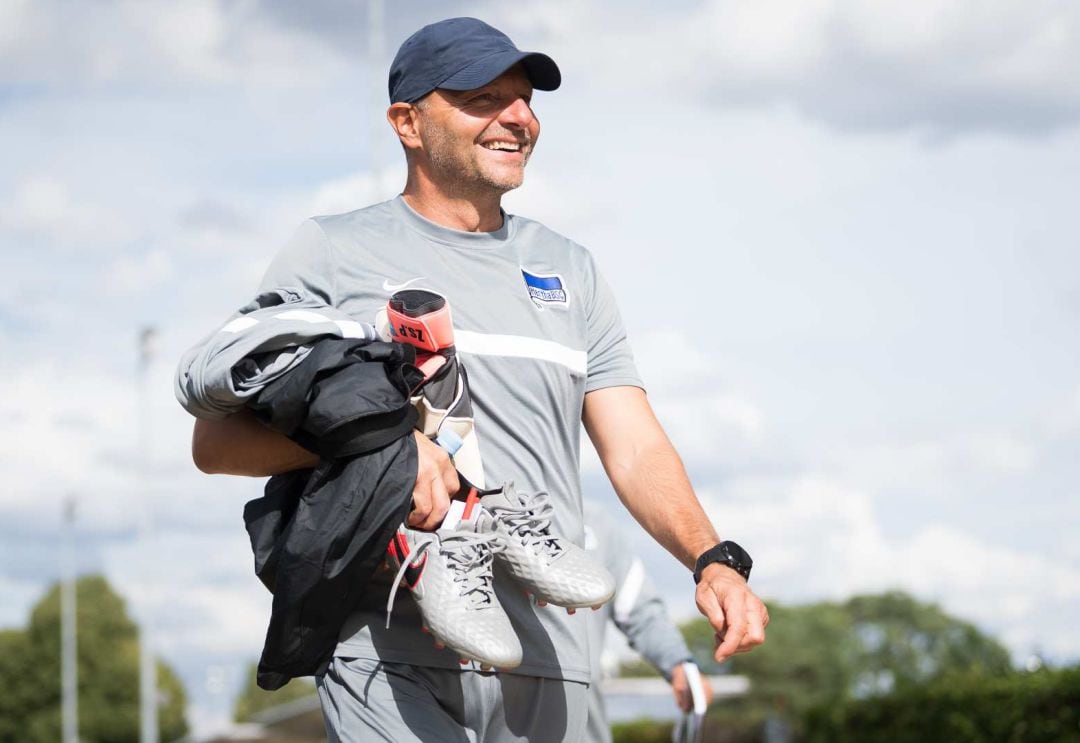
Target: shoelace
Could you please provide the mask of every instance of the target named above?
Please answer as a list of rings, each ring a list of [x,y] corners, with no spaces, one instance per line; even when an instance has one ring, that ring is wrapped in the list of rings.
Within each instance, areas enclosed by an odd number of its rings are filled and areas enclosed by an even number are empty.
[[[491,565],[494,555],[506,549],[496,533],[479,533],[462,531],[433,536],[416,547],[410,559],[403,561],[395,576],[388,599],[386,627],[389,628],[393,603],[405,573],[409,567],[417,565],[431,546],[437,542],[455,581],[459,586],[459,595],[465,596],[473,607],[490,605],[495,601]]]
[[[532,494],[520,493],[518,496],[522,504],[520,508],[509,509],[497,506],[493,509],[509,528],[511,533],[521,538],[528,547],[539,551],[550,561],[561,554],[563,549],[560,539],[551,535],[549,530],[554,508],[546,492],[540,491]]]
[[[459,532],[443,538],[444,552],[448,562],[455,574],[454,579],[460,586],[460,595],[467,596],[474,607],[491,604],[495,601],[491,565],[495,554],[504,550],[504,545],[496,533]]]

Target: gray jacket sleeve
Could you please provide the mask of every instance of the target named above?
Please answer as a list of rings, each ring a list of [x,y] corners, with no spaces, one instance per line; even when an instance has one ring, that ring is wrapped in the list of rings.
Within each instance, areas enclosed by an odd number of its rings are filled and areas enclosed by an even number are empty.
[[[233,315],[226,323],[186,352],[179,363],[174,386],[176,397],[183,407],[195,417],[221,419],[240,410],[247,400],[304,359],[314,341],[323,337],[350,338],[377,340],[377,334],[372,326],[356,322],[342,312],[326,305],[322,298],[296,287],[280,287],[263,292]]]
[[[692,656],[678,628],[668,614],[666,607],[646,573],[641,559],[624,548],[628,540],[621,539],[612,524],[612,519],[596,512],[590,505],[585,510],[587,522],[594,537],[597,554],[615,578],[617,587],[615,597],[609,605],[613,622],[626,637],[631,647],[639,653],[669,681],[672,668]]]

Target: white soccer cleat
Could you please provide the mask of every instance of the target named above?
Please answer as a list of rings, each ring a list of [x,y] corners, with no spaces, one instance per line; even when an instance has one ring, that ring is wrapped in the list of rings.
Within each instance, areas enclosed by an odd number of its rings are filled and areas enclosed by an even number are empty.
[[[481,529],[488,529],[499,535],[504,545],[495,557],[537,600],[539,606],[550,603],[570,610],[601,605],[612,598],[616,587],[614,578],[605,568],[584,550],[569,540],[552,534],[550,528],[553,507],[546,493],[525,494],[517,492],[512,483],[508,483],[499,491],[482,495],[480,501],[484,509],[480,516]]]
[[[398,568],[387,606],[387,627],[396,592],[402,581],[409,587],[421,613],[423,622],[438,648],[444,645],[463,658],[507,670],[519,665],[522,658],[521,644],[493,589],[492,564],[493,554],[499,547],[497,535],[476,531],[476,518],[459,522],[455,527],[431,533],[400,527],[389,549],[390,559]]]

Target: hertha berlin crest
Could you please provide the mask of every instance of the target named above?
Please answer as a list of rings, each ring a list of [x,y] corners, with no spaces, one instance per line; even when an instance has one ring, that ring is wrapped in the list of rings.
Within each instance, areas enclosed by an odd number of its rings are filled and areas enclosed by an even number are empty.
[[[522,274],[530,297],[539,310],[545,305],[568,305],[568,296],[564,286],[562,277],[556,274],[548,275],[534,274],[522,268]]]

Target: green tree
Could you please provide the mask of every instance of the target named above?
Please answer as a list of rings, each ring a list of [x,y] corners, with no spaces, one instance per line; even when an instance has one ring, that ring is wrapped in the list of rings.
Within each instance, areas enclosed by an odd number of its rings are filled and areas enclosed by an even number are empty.
[[[234,719],[239,722],[249,721],[254,715],[263,710],[316,694],[314,683],[307,679],[293,679],[284,686],[274,691],[266,691],[257,686],[257,663],[251,663],[248,669],[245,685],[234,704]]]
[[[970,624],[950,616],[935,605],[921,603],[901,592],[853,597],[844,606],[857,638],[859,651],[854,696],[864,697],[922,685],[945,676],[959,674],[1004,674],[1011,670],[1009,655],[1005,648]]]
[[[1022,741],[1026,743],[1055,743],[1080,741],[1080,665],[1070,668],[1000,675],[952,675],[927,684],[902,687],[887,695],[851,700],[838,705],[812,710],[805,720],[805,741],[825,743],[854,740],[870,743],[922,743],[926,741],[948,741],[952,743],[980,743],[984,741]]]
[[[1000,675],[1011,671],[1008,653],[998,642],[968,623],[950,616],[933,604],[922,603],[901,592],[859,596],[842,603],[826,602],[797,606],[768,602],[771,619],[766,643],[752,652],[735,656],[728,663],[730,672],[748,676],[752,688],[746,697],[717,705],[715,713],[741,728],[756,726],[771,714],[798,720],[808,709],[838,704],[844,700],[881,695],[955,675]],[[695,619],[681,627],[695,658],[706,672],[718,672],[712,653],[714,647],[713,630],[704,619]]]
[[[138,740],[139,716],[138,642],[136,625],[128,618],[123,601],[101,576],[85,576],[76,581],[79,736],[83,742],[119,743]],[[55,585],[32,610],[27,629],[0,632],[0,742],[57,741],[61,738],[60,623],[59,585]],[[186,698],[182,685],[170,667],[158,661],[160,739],[172,740],[188,732],[184,716]]]

